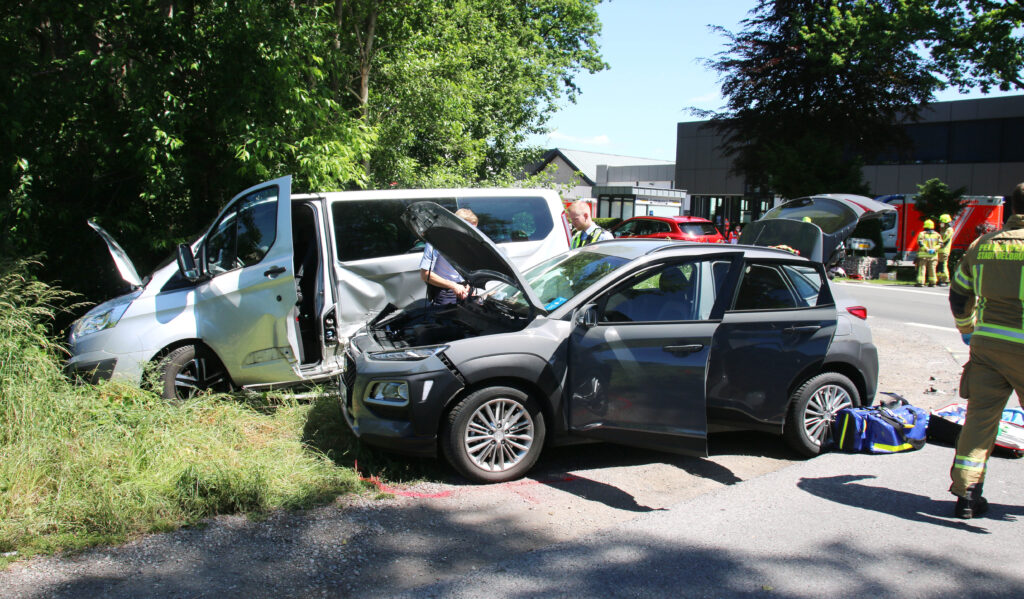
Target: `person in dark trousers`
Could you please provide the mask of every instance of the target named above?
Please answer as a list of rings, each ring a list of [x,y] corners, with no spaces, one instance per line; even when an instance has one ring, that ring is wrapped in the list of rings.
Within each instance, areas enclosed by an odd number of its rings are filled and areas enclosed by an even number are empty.
[[[994,444],[1003,410],[1012,392],[1016,391],[1019,401],[1024,402],[1024,268],[1024,182],[1013,190],[1010,202],[1012,215],[1001,230],[983,235],[973,242],[956,268],[950,288],[949,301],[956,325],[970,349],[970,358],[961,376],[960,393],[968,402],[964,425],[959,437],[951,472],[951,493],[957,497],[954,513],[959,518],[969,519],[984,514],[988,509],[988,502],[982,495],[987,466]]]
[[[469,296],[471,289],[469,285],[444,257],[440,255],[432,245],[428,243],[425,247],[420,263],[421,278],[428,286],[427,297],[433,305],[449,305],[465,299]],[[456,210],[456,215],[475,227],[478,223],[478,218],[472,211],[467,208]]]

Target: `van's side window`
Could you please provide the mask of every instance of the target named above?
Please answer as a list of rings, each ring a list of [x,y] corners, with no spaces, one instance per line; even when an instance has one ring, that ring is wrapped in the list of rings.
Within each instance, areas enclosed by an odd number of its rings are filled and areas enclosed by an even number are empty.
[[[544,199],[540,197],[518,197],[484,198],[463,197],[458,199],[458,207],[471,209],[479,218],[478,228],[496,243],[544,240],[554,227],[550,212]]]
[[[335,229],[338,260],[344,262],[383,257],[422,251],[423,244],[402,222],[401,215],[408,205],[421,201],[432,201],[454,212],[460,208],[470,208],[479,218],[478,228],[495,243],[544,240],[552,230],[554,223],[543,197],[479,197],[416,199],[383,199],[334,202],[331,207]]]
[[[392,255],[400,255],[413,251],[422,251],[422,245],[416,236],[403,223],[401,216],[407,206],[413,202],[409,200],[400,200],[381,199],[377,200],[342,201],[332,203],[332,213],[336,235],[337,258],[342,262],[360,260]],[[434,202],[452,211],[457,209],[455,199],[430,199]]]
[[[266,255],[276,238],[277,220],[277,203],[278,191],[276,186],[257,191],[239,200],[226,212],[214,227],[206,241],[204,254],[207,272],[212,275],[258,263]]]

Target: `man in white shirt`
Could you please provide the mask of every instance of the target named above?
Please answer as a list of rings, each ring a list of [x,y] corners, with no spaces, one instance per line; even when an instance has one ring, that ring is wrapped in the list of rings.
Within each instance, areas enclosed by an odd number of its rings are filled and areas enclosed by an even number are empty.
[[[593,242],[615,239],[611,233],[597,226],[592,220],[589,204],[583,201],[576,201],[569,206],[567,210],[571,224],[576,231],[571,241],[570,248],[578,248]]]
[[[469,285],[444,257],[440,255],[430,243],[425,246],[419,267],[421,271],[421,278],[428,286],[427,297],[433,305],[449,305],[465,299],[469,296],[471,289]],[[478,223],[478,218],[472,211],[467,208],[456,210],[456,215],[475,227]]]

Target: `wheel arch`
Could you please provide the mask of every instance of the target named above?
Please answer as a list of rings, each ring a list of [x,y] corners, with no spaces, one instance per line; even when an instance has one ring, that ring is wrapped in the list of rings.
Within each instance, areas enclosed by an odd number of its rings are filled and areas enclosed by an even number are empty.
[[[166,345],[154,354],[146,363],[146,372],[156,368],[160,361],[172,352],[182,347],[192,345],[205,351],[211,356],[216,359],[228,377],[232,385],[236,385],[233,379],[224,365],[223,361],[213,348],[204,342],[199,338],[182,338],[174,341]]]
[[[834,361],[810,366],[802,371],[791,382],[786,394],[790,402],[795,391],[812,378],[821,374],[832,372],[846,376],[855,386],[859,396],[858,400],[861,406],[867,395],[864,377],[855,366],[846,362]]]
[[[486,387],[513,387],[536,399],[544,416],[545,426],[549,433],[544,441],[546,445],[552,437],[554,418],[557,411],[554,398],[559,396],[561,385],[547,361],[535,354],[521,353],[513,354],[485,356],[468,360],[459,366],[459,373],[466,382],[464,387],[445,402],[444,407],[438,414],[437,427],[439,431],[442,424],[459,402],[472,393]]]

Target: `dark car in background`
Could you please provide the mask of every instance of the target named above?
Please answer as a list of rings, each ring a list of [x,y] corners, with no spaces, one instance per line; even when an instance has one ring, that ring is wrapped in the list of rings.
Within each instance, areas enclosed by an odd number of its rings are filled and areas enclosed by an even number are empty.
[[[609,230],[618,238],[645,238],[668,239],[684,241],[716,243],[725,243],[726,240],[712,222],[704,218],[688,216],[661,217],[655,216],[636,216],[623,221]]]
[[[438,249],[480,293],[475,299],[454,306],[389,307],[350,340],[341,382],[343,412],[351,429],[364,442],[399,452],[444,457],[461,475],[478,482],[514,480],[531,469],[544,445],[596,440],[701,456],[706,455],[709,431],[756,429],[781,434],[797,452],[810,457],[826,448],[830,423],[839,408],[871,403],[876,392],[878,361],[863,309],[838,302],[821,264],[786,251],[760,247],[651,240],[608,241],[565,252],[520,273],[485,236],[438,205],[426,202],[411,205],[402,217],[406,224]]]

